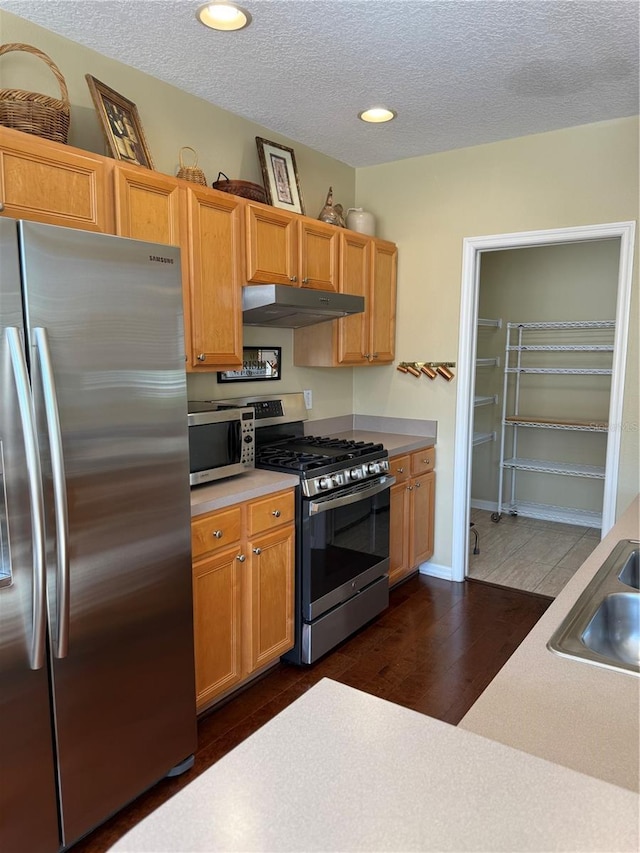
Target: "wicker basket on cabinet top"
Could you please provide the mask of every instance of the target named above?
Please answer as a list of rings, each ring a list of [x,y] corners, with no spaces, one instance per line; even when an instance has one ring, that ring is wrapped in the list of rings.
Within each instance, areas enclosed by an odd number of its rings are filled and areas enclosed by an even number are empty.
[[[0,89],[0,124],[24,132],[39,136],[55,142],[67,143],[70,120],[70,105],[67,87],[63,75],[55,64],[45,53],[30,45],[18,43],[7,43],[0,46],[0,56],[15,51],[30,53],[45,62],[55,76],[60,88],[61,99],[20,89]]]

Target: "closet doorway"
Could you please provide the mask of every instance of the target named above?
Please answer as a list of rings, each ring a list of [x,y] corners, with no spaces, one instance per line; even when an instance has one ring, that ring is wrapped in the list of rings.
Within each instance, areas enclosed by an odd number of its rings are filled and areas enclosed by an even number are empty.
[[[613,524],[621,432],[607,430],[604,424],[621,422],[635,223],[615,223],[611,225],[466,239],[464,249],[455,456],[452,580],[462,580],[467,576],[555,596],[571,575],[571,566],[581,563]],[[467,546],[480,539],[480,555],[474,555]]]

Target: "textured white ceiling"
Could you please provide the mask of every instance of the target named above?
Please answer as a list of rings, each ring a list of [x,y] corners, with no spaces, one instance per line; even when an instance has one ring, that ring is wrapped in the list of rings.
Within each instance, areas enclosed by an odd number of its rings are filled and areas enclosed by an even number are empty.
[[[343,0],[240,0],[253,16],[252,26],[238,33],[217,33],[206,29],[194,19],[199,0],[0,0],[4,9],[355,167],[364,166],[638,113],[639,45],[639,2],[635,0]],[[360,109],[382,104],[397,111],[398,118],[388,125],[368,126],[356,119]]]

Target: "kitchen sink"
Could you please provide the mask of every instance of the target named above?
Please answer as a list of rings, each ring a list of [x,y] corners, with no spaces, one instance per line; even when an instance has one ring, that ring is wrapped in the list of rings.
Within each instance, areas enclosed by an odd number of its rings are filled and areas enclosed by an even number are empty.
[[[547,646],[554,653],[603,667],[640,675],[640,619],[639,540],[621,540],[612,551],[550,639]]]
[[[637,590],[640,590],[639,577],[639,569],[638,548],[636,547],[629,555],[619,575],[619,580],[624,584]]]

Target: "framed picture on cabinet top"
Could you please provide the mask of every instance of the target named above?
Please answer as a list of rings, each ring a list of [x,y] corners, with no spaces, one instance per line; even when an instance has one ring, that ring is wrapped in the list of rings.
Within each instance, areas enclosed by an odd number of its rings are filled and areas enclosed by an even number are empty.
[[[116,159],[153,169],[153,165],[138,113],[136,105],[100,81],[90,75],[85,75],[111,156]]]
[[[268,203],[276,207],[304,215],[304,207],[297,168],[293,149],[256,136],[256,142],[263,176],[263,180]]]

